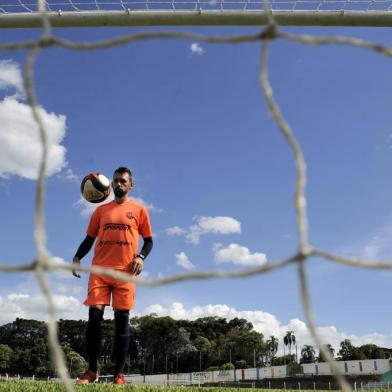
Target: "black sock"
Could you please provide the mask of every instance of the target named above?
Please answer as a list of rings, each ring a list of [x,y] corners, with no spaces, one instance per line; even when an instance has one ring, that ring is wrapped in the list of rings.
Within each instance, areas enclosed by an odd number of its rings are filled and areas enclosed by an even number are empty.
[[[86,339],[87,353],[89,361],[89,369],[97,373],[97,365],[101,344],[101,323],[103,316],[103,310],[97,309],[99,308],[90,307],[89,312],[89,316],[86,333]]]
[[[115,338],[114,351],[116,364],[115,369],[115,374],[124,373],[124,369],[126,358],[128,351],[130,338],[129,327],[129,311],[123,310],[115,310],[114,314],[115,318]]]

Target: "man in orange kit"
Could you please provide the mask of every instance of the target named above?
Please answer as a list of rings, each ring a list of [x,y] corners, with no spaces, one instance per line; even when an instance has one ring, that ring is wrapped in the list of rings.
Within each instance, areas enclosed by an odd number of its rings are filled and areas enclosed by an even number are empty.
[[[90,250],[97,238],[92,265],[109,268],[139,276],[143,268],[144,260],[150,252],[153,246],[151,225],[148,213],[144,206],[128,199],[128,194],[133,186],[131,171],[125,167],[119,167],[113,174],[112,188],[115,196],[114,200],[97,208],[91,217],[86,237],[80,245],[73,259],[73,276],[80,278],[78,268],[80,261]],[[129,311],[134,307],[134,283],[122,281],[109,277],[90,274],[88,286],[88,296],[84,303],[89,307],[89,316],[86,333],[86,343],[89,362],[88,370],[77,380],[77,384],[88,384],[98,380],[98,374],[97,365],[101,342],[101,324],[105,306],[110,305],[111,297],[115,323],[115,340],[114,344],[115,362],[114,384],[125,384],[124,367],[129,345]],[[140,235],[144,238],[144,243],[140,253],[138,244]]]

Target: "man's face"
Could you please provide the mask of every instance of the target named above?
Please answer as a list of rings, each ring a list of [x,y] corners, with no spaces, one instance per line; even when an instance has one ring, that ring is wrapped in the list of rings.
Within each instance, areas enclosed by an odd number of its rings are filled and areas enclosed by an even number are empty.
[[[132,187],[132,183],[128,173],[115,173],[113,178],[112,185],[113,190],[116,197],[122,197],[130,191]]]

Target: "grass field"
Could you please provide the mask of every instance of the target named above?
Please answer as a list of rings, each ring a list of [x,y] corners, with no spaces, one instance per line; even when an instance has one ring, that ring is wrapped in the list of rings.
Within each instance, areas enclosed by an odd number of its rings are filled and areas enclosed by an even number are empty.
[[[77,391],[100,392],[113,391],[114,387],[117,391],[121,387],[121,391],[144,392],[178,392],[182,390],[185,392],[239,392],[237,391],[244,392],[256,391],[252,389],[224,388],[218,387],[214,388],[182,387],[171,387],[137,386],[128,385],[124,386],[115,386],[111,384],[93,384],[89,385],[83,385],[79,386],[75,385],[75,390]],[[20,381],[0,381],[0,392],[59,392],[65,390],[64,386],[60,383]],[[266,389],[257,389],[256,392],[283,392],[283,390]],[[298,392],[298,390],[284,390],[286,392]],[[328,392],[326,391],[317,391],[320,392]]]
[[[187,392],[238,392],[238,388],[209,388],[187,387],[139,386],[126,385],[124,386],[116,386],[112,384],[92,384],[88,385],[75,385],[75,391],[102,392],[111,391],[120,389],[121,391],[144,392],[179,392],[184,389]],[[50,382],[12,381],[0,381],[0,392],[58,392],[66,390],[61,383]],[[242,388],[240,392],[247,392],[254,391],[251,389],[246,389]],[[270,392],[278,391],[276,390],[267,390]],[[259,392],[261,392],[265,390],[257,390]]]
[[[101,384],[79,385],[75,385],[75,391],[98,392],[121,391],[144,392],[301,392],[307,390],[289,389],[260,389],[234,388],[212,387],[201,387],[183,386],[177,387],[155,386],[142,386],[105,384]],[[22,381],[8,381],[0,380],[0,392],[61,392],[66,390],[60,382]],[[378,389],[371,389],[370,392],[389,392],[389,390],[387,389],[376,388]],[[325,390],[315,390],[318,392],[332,392]],[[331,391],[335,392],[339,391]]]

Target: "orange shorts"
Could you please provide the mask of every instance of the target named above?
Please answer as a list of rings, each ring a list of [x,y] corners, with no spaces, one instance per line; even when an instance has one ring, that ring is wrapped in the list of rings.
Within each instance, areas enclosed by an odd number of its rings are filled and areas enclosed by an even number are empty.
[[[112,307],[116,310],[129,310],[133,308],[134,304],[135,288],[135,284],[131,282],[125,282],[106,276],[99,276],[91,273],[88,284],[88,296],[84,303],[86,306],[99,305],[110,305],[110,298],[112,295]]]

